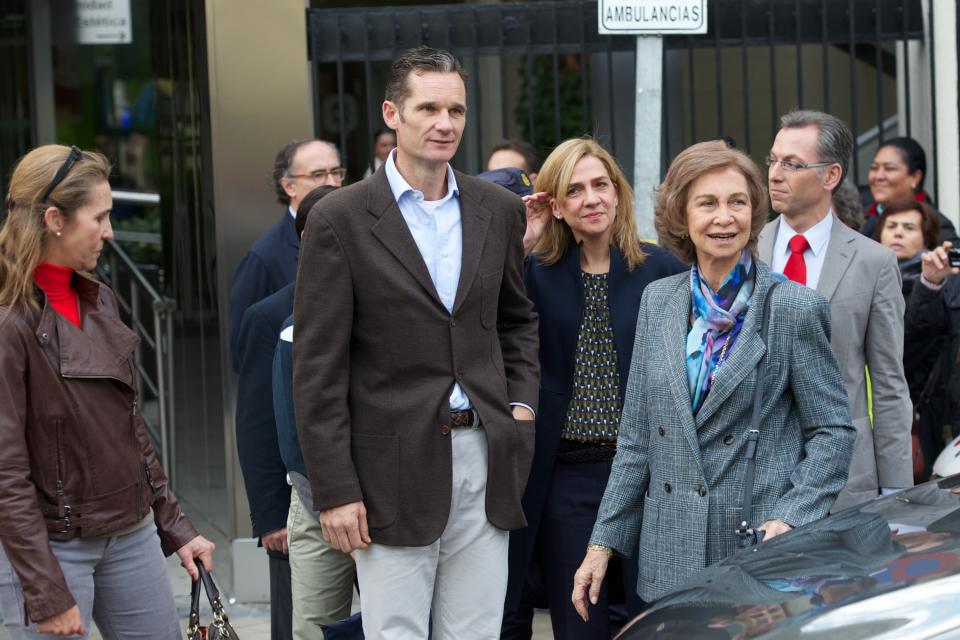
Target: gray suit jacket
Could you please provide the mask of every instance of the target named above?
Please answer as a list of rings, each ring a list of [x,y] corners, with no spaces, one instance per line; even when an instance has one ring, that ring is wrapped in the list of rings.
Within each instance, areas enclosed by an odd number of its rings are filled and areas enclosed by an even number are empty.
[[[911,451],[912,408],[903,368],[904,320],[905,305],[902,293],[900,272],[893,251],[849,228],[835,219],[817,290],[829,301],[833,327],[831,344],[840,364],[849,399],[851,416],[857,429],[857,437],[847,485],[834,506],[836,511],[877,497],[879,487],[905,487],[913,485]],[[766,225],[759,238],[758,252],[761,259],[772,263],[772,253],[780,217]],[[873,408],[873,424],[871,428],[867,397],[867,376],[865,367],[869,369]]]
[[[761,320],[758,308],[773,280],[768,267],[758,260],[755,290],[741,333],[715,378],[714,384],[698,414],[693,416],[685,366],[685,345],[691,309],[689,272],[648,284],[643,295],[616,456],[591,540],[628,556],[640,541],[640,596],[653,601],[692,573],[721,560],[736,549],[747,440],[758,366],[766,353],[767,364],[753,500],[753,526],[777,518],[797,527],[825,516],[844,484],[855,437],[839,367],[829,343],[830,322],[828,305],[821,295],[796,283],[786,282],[774,291],[767,349],[759,335]]]
[[[508,403],[517,401],[536,408],[539,386],[537,321],[522,281],[523,204],[518,197],[500,186],[457,172],[463,237],[462,264],[452,315],[443,304],[381,168],[373,177],[331,193],[318,203],[305,228],[295,295],[294,394],[297,429],[317,511],[363,499],[373,543],[402,546],[425,546],[436,540],[447,525],[452,493],[452,464],[449,396],[455,381],[461,385],[479,416],[486,434],[488,457],[486,512],[489,521],[503,530],[525,525],[520,500],[528,477],[534,442],[534,422],[515,422]]]

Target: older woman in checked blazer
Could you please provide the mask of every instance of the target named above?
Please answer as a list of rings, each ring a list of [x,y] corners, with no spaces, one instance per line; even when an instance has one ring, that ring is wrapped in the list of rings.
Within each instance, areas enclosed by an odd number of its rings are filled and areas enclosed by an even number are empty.
[[[825,516],[845,483],[855,435],[840,370],[830,346],[830,309],[821,294],[791,282],[781,282],[770,298],[770,325],[766,346],[759,332],[767,290],[775,283],[768,266],[754,257],[757,237],[766,220],[767,202],[763,174],[746,155],[719,142],[703,142],[687,149],[675,158],[657,195],[656,226],[662,243],[692,265],[691,270],[647,285],[641,303],[615,459],[585,558],[575,576],[572,600],[581,617],[588,618],[612,554],[629,555],[639,545],[639,596],[650,603],[697,571],[736,551],[754,387],[764,385],[750,525],[770,538]],[[762,360],[766,369],[762,379],[757,372]]]

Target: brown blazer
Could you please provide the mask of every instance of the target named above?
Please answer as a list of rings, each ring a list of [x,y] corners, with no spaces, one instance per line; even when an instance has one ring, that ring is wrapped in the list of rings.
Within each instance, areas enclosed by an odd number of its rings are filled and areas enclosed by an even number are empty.
[[[370,178],[332,193],[318,203],[305,228],[295,295],[294,396],[299,438],[318,511],[363,499],[373,542],[390,545],[421,546],[434,542],[445,529],[451,498],[452,466],[448,399],[455,381],[459,382],[481,418],[488,445],[487,517],[494,526],[509,530],[526,525],[520,503],[532,459],[534,423],[513,421],[509,402],[521,402],[536,408],[539,386],[537,321],[522,281],[523,206],[519,198],[502,187],[456,172],[460,195],[463,241],[461,273],[452,315],[443,306],[382,169]]]

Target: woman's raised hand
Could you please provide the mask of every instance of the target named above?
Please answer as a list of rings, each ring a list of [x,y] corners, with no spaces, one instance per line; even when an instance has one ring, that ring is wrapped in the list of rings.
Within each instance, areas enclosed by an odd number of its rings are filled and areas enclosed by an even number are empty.
[[[929,282],[935,284],[939,284],[943,282],[947,276],[960,273],[960,269],[950,266],[948,253],[952,246],[951,241],[945,241],[941,246],[924,253],[921,260],[923,277]]]
[[[546,192],[539,192],[522,197],[526,208],[526,228],[523,240],[524,254],[529,254],[541,236],[548,220],[553,202],[552,196]]]

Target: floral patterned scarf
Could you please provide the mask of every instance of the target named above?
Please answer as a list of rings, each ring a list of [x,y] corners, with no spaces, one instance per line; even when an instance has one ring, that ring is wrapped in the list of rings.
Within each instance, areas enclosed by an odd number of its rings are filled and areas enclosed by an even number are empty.
[[[754,290],[755,271],[750,252],[744,249],[734,269],[725,279],[717,292],[713,292],[708,283],[700,275],[696,263],[691,270],[691,281],[693,324],[686,341],[686,365],[691,401],[691,409],[695,416],[703,404],[712,384],[715,373],[727,358],[740,331]]]

